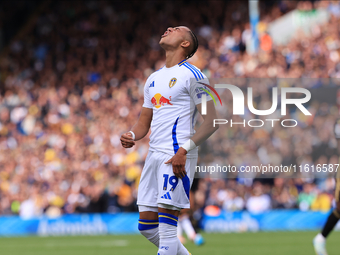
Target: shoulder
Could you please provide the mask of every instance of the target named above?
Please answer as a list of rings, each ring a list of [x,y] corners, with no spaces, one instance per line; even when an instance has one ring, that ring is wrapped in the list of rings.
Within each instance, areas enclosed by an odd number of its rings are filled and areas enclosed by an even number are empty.
[[[206,78],[206,77],[201,71],[199,68],[191,64],[186,61],[183,62],[179,64],[180,69],[188,78],[189,79],[194,78],[192,79],[201,80]]]
[[[161,73],[159,72],[163,69],[164,65],[163,67],[157,70],[150,74],[145,83],[145,87],[147,85],[149,86],[150,84],[157,75]]]
[[[148,78],[149,79],[150,79],[154,78],[157,74],[161,73],[162,69],[163,71],[164,66],[159,69],[153,72]]]

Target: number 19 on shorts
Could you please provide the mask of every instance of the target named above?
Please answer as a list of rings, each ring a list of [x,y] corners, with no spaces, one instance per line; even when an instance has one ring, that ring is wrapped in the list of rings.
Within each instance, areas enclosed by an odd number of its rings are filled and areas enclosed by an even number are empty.
[[[176,187],[178,183],[178,178],[175,176],[171,176],[170,179],[168,174],[164,174],[163,176],[164,180],[163,190],[167,190],[168,184],[169,183],[170,187],[171,185],[170,191],[174,191],[174,190]]]

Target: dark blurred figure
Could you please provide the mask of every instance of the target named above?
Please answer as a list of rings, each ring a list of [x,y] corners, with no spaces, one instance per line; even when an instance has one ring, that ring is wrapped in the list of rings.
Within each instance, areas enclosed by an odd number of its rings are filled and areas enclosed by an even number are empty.
[[[84,195],[86,195],[90,200],[86,206],[77,206],[75,210],[75,212],[84,213],[102,213],[107,212],[108,206],[108,195],[105,191],[101,184],[95,183],[84,188]]]

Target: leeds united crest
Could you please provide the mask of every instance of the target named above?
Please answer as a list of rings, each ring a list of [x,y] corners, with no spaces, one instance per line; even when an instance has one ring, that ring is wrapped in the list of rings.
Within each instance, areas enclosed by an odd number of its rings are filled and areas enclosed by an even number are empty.
[[[176,84],[177,80],[176,78],[172,78],[169,83],[169,87],[171,88]]]

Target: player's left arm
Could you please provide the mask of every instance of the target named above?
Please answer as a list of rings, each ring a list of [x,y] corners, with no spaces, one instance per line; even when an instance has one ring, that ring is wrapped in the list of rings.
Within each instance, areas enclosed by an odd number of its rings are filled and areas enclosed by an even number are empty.
[[[201,104],[196,105],[196,106],[204,121],[203,122],[197,130],[195,134],[191,137],[191,139],[195,144],[197,146],[201,145],[204,141],[208,139],[219,127],[218,123],[214,125],[214,119],[217,119],[216,111],[214,106],[214,102],[212,100],[207,102],[207,114],[203,115],[201,113]]]
[[[213,122],[217,117],[215,108],[212,100],[207,102],[207,114],[203,115],[201,113],[201,104],[196,105],[197,108],[204,120],[200,127],[198,128],[196,133],[192,136],[190,140],[194,142],[194,146],[198,146],[210,137],[219,127],[218,124],[214,126]],[[176,177],[180,178],[184,177],[186,173],[185,168],[187,149],[180,147],[175,155],[171,159],[164,163],[171,163],[173,167],[173,171]]]

